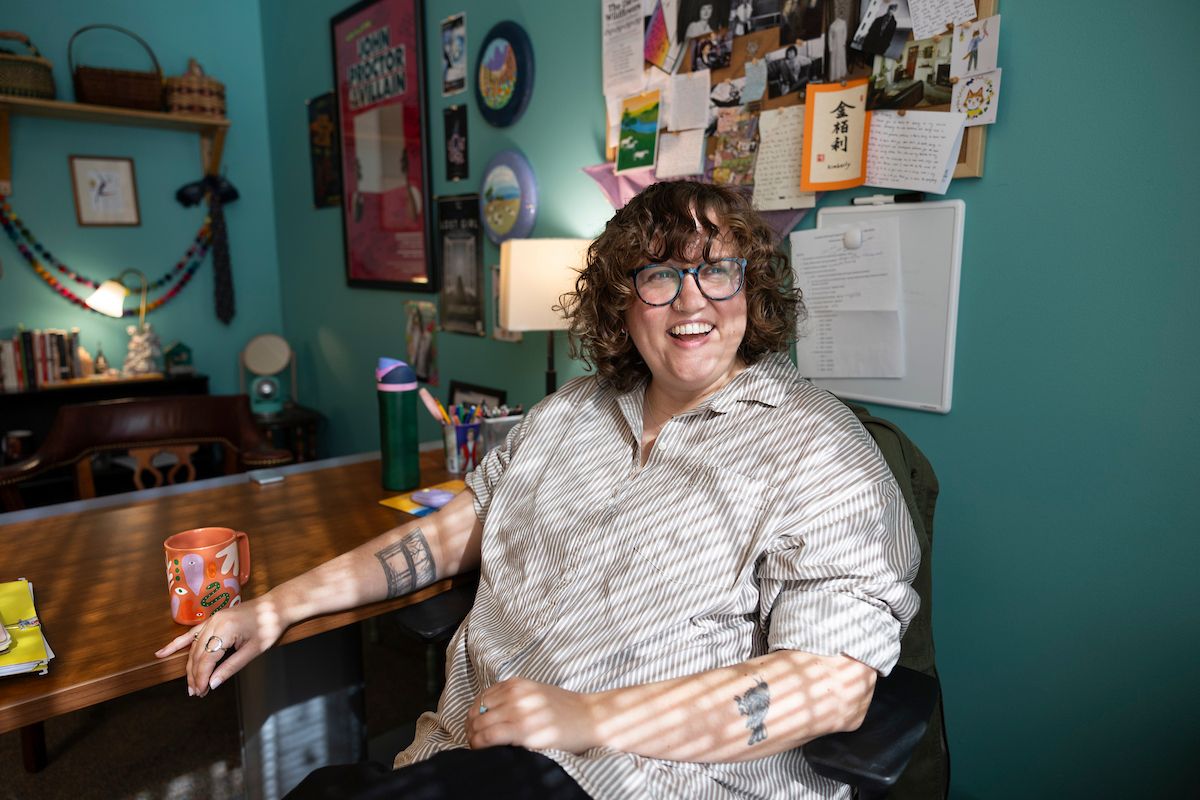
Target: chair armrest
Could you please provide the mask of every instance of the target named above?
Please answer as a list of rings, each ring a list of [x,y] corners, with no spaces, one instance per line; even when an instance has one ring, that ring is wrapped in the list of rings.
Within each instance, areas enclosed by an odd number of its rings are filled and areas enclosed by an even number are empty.
[[[862,725],[855,731],[830,734],[817,738],[804,746],[804,756],[818,774],[859,788],[863,796],[882,796],[899,779],[927,728],[939,691],[938,679],[914,670],[897,666],[888,676],[877,679],[873,697]]]

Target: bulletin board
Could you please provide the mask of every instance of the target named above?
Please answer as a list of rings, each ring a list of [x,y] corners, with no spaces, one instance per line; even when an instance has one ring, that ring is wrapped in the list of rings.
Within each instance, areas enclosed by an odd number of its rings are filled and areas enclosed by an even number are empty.
[[[846,206],[823,208],[817,214],[816,228],[859,224],[893,216],[899,223],[902,298],[901,315],[904,337],[905,369],[904,378],[854,378],[814,379],[813,383],[843,398],[947,414],[951,407],[958,299],[965,211],[962,199],[886,206]]]

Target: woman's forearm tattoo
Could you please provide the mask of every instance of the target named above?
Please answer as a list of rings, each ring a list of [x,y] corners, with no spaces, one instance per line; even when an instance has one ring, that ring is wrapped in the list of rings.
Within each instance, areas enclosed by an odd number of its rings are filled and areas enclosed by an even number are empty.
[[[382,565],[387,579],[389,599],[417,590],[434,582],[436,575],[434,560],[427,540],[419,528],[415,528],[398,541],[379,551],[375,555]]]
[[[749,689],[742,695],[734,697],[740,714],[747,717],[745,724],[751,732],[747,745],[753,745],[766,739],[766,717],[769,709],[770,699],[768,684],[760,678],[755,686]]]

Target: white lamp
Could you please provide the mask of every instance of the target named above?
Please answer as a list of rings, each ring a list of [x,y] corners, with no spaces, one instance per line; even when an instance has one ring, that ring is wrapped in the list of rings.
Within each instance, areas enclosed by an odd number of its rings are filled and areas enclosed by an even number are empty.
[[[132,292],[121,282],[126,275],[134,275],[140,279],[141,294],[139,314],[139,330],[144,328],[148,288],[148,282],[145,274],[135,269],[126,269],[117,278],[103,281],[100,286],[84,301],[90,308],[111,317],[119,318],[123,316],[125,298]]]
[[[592,241],[585,239],[508,239],[501,244],[500,277],[500,325],[512,331],[548,331],[546,386],[547,394],[556,391],[556,374],[554,364],[554,331],[568,329],[568,321],[552,308],[559,303],[560,296],[574,288],[578,272],[585,265],[587,248]]]

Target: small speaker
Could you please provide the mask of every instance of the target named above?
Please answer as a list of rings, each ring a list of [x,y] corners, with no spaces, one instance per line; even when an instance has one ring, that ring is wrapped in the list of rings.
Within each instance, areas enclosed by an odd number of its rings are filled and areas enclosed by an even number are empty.
[[[257,415],[273,415],[281,413],[286,405],[296,403],[296,379],[294,355],[286,340],[274,334],[263,334],[252,339],[242,351],[239,378],[242,393],[247,393],[245,381],[247,371],[255,377],[251,380],[248,391],[252,412]],[[285,370],[291,372],[290,396],[279,377]]]

